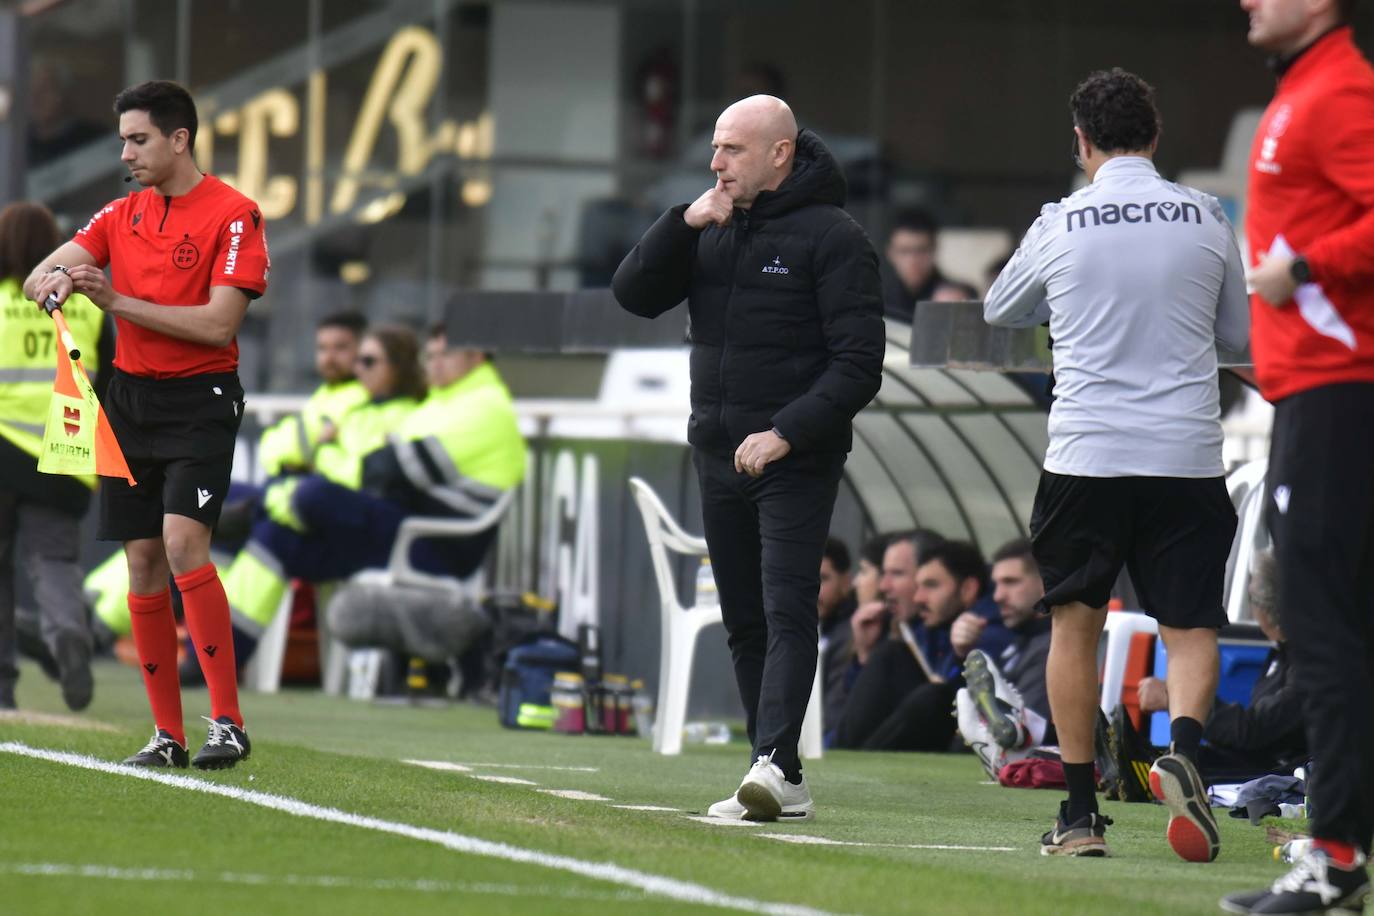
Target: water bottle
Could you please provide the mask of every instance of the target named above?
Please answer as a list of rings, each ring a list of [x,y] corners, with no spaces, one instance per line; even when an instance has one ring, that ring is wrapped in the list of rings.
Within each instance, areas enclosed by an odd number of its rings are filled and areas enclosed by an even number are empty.
[[[683,731],[684,742],[690,744],[724,745],[730,741],[730,731],[727,724],[719,722],[690,722],[685,724]]]
[[[1274,849],[1273,854],[1275,861],[1285,863],[1292,863],[1306,855],[1310,851],[1313,841],[1311,837],[1301,837],[1289,841]]]
[[[719,604],[717,587],[709,557],[702,557],[696,576],[694,605],[698,608],[711,607]]]

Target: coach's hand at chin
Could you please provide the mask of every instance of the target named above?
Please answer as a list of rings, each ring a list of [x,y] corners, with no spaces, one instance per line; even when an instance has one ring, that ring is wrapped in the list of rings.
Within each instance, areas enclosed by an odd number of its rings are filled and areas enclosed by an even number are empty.
[[[103,310],[109,310],[120,296],[111,286],[103,270],[92,265],[79,265],[70,268],[70,274],[75,292],[83,294]]]
[[[767,465],[784,457],[790,453],[791,445],[775,430],[768,430],[749,435],[737,448],[734,457],[735,470],[757,478],[762,474]]]

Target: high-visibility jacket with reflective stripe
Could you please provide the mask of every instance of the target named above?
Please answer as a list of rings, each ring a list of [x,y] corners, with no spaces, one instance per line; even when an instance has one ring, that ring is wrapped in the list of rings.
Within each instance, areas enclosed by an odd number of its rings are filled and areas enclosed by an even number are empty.
[[[413,511],[471,516],[481,513],[503,493],[522,481],[526,468],[526,444],[520,433],[510,393],[494,366],[485,362],[454,383],[432,392],[392,435],[389,447],[370,454],[364,464],[364,487],[408,506]]]
[[[314,466],[315,472],[336,483],[354,490],[361,488],[363,459],[365,455],[387,445],[387,435],[397,429],[417,407],[419,402],[412,398],[399,397],[381,402],[369,402],[354,408],[344,416],[333,441],[321,444],[316,451]]]
[[[263,432],[259,442],[258,461],[269,475],[274,476],[284,471],[310,469],[313,465],[321,431],[326,421],[338,427],[348,413],[357,407],[368,402],[369,396],[365,388],[356,380],[323,384],[312,393],[300,413],[286,417]]]
[[[27,453],[38,457],[52,393],[60,343],[53,320],[23,295],[21,281],[11,278],[0,281],[0,435]],[[103,322],[103,312],[84,296],[74,293],[63,306],[63,313],[86,367],[99,365],[97,347]]]

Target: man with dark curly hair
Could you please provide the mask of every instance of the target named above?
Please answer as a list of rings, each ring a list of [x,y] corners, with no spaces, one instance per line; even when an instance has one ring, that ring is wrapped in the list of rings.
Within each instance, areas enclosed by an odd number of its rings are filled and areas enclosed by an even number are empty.
[[[1092,183],[1069,197],[1046,206],[986,296],[985,317],[992,324],[1020,327],[1050,323],[1056,379],[1047,453],[1029,527],[1046,592],[1038,607],[1054,618],[1046,681],[1070,794],[1043,840],[1043,854],[1104,856],[1106,819],[1097,812],[1093,766],[1093,739],[1098,689],[1096,654],[1113,585],[1124,565],[1168,648],[1172,748],[1151,770],[1152,790],[1169,808],[1168,844],[1186,861],[1211,861],[1219,850],[1217,827],[1194,763],[1218,679],[1217,629],[1225,623],[1222,579],[1237,520],[1223,480],[1216,345],[1239,351],[1249,340],[1244,268],[1230,225],[1215,198],[1162,179],[1151,161],[1161,131],[1152,88],[1138,77],[1118,69],[1090,75],[1072,94],[1074,155]]]

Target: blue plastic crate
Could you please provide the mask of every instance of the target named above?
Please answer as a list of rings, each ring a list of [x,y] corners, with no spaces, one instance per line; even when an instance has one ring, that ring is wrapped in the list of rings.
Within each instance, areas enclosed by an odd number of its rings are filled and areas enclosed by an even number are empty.
[[[1272,647],[1270,643],[1247,640],[1230,640],[1223,638],[1219,644],[1220,662],[1220,675],[1217,693],[1222,700],[1248,706],[1253,686],[1263,672],[1266,658]],[[1152,744],[1158,747],[1166,747],[1171,739],[1168,712],[1161,711],[1151,714],[1149,737]],[[1156,639],[1153,676],[1163,679],[1167,672],[1167,653],[1162,639]]]

